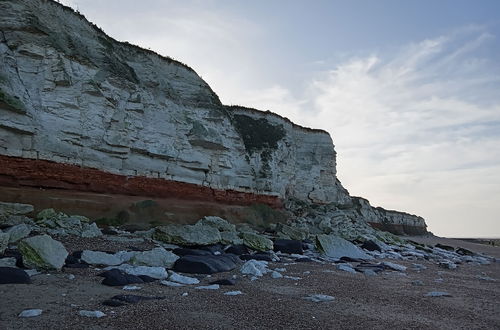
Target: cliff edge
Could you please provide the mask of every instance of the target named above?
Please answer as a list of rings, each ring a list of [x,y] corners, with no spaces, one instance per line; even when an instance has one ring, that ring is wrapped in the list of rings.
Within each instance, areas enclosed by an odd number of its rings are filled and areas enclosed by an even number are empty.
[[[385,230],[406,233],[426,233],[426,225],[422,218],[404,213],[371,207],[366,200],[351,197],[336,178],[336,155],[331,137],[327,132],[301,127],[276,114],[235,106],[225,106],[207,84],[187,65],[130,44],[116,41],[70,8],[49,0],[0,0],[0,187],[37,188],[198,200],[241,205],[260,203],[280,208],[286,200],[298,200],[316,204],[329,204],[339,208],[354,210],[359,217]],[[24,194],[18,193],[16,198],[22,203]]]

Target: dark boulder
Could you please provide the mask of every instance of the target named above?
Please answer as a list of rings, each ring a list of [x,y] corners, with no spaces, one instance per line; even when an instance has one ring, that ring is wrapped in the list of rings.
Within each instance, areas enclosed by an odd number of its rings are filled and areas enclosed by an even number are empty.
[[[313,260],[311,258],[307,257],[303,257],[295,259],[296,262],[312,262]]]
[[[152,282],[157,281],[157,279],[149,276],[147,275],[138,275],[139,278],[143,280],[144,283],[148,283]]]
[[[242,260],[255,260],[272,262],[273,261],[273,257],[269,254],[264,252],[261,253],[249,254],[240,255],[239,258]]]
[[[174,267],[174,271],[186,273],[201,274],[210,274],[230,271],[237,267],[236,266],[239,260],[237,256],[229,254],[224,254],[222,255],[187,255],[183,256],[176,261]]]
[[[381,252],[382,250],[381,246],[375,242],[371,240],[366,240],[361,246],[361,248],[365,249],[369,251],[377,251]]]
[[[451,246],[445,245],[439,243],[435,245],[435,247],[449,251],[455,251],[455,248]]]
[[[281,251],[282,253],[297,254],[303,254],[303,245],[301,241],[295,240],[281,239],[279,239],[274,241],[274,251]]]
[[[102,304],[106,306],[114,307],[118,307],[126,305],[126,303],[125,302],[113,299],[106,299]]]
[[[242,244],[237,244],[239,245],[233,245],[228,248],[227,248],[225,252],[228,253],[237,255],[241,255],[248,254],[250,251],[247,246],[246,246]]]
[[[114,300],[112,301],[117,301],[126,303],[135,304],[142,301],[149,300],[162,300],[166,298],[167,297],[161,296],[155,296],[151,297],[135,295],[117,295],[112,297],[109,301]]]
[[[27,284],[31,283],[31,281],[30,277],[24,270],[16,268],[10,267],[0,267],[0,284]]]
[[[172,252],[178,256],[204,256],[210,256],[214,254],[210,251],[198,249],[184,248],[176,248],[178,249],[174,249]]]
[[[460,248],[457,248],[455,252],[461,255],[466,256],[474,256],[475,254],[475,253],[467,249],[459,247]]]
[[[220,279],[222,280],[218,280],[208,283],[211,285],[212,285],[216,284],[225,286],[230,285],[234,285],[236,284],[236,280],[234,279]]]
[[[12,249],[8,249],[4,251],[3,257],[6,258],[15,258],[16,260],[16,267],[23,268],[24,268],[23,260],[20,251]]]
[[[98,275],[106,278],[101,283],[108,286],[122,286],[130,284],[145,283],[140,277],[133,275],[128,274],[120,270],[116,269],[112,269],[104,272]]]

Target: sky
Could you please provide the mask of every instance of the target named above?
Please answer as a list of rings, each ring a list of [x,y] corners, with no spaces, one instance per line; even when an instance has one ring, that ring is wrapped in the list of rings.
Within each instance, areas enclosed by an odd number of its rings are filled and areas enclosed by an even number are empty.
[[[185,0],[181,1],[159,0],[60,0],[79,11],[117,40],[130,42],[188,64],[212,87],[224,104],[236,104],[275,112],[305,126],[325,129],[331,134],[337,153],[338,177],[351,194],[369,199],[372,205],[417,214],[425,218],[430,231],[439,236],[456,237],[500,237],[500,1],[426,0],[330,1],[260,0]]]

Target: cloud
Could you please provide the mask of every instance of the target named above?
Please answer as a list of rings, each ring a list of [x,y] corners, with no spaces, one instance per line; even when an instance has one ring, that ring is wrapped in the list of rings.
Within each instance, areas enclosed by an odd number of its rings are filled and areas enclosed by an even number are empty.
[[[468,235],[462,228],[468,228],[469,235],[500,235],[500,225],[496,220],[500,210],[500,174],[500,151],[500,60],[481,56],[482,51],[495,44],[495,38],[482,28],[470,27],[446,35],[405,46],[395,53],[373,54],[348,60],[314,78],[306,94],[313,104],[313,109],[303,109],[300,113],[308,119],[294,119],[331,132],[338,152],[339,174],[345,186],[354,194],[366,196],[376,205],[418,213],[427,218],[431,229],[441,234],[456,235]],[[476,225],[470,230],[472,221]]]

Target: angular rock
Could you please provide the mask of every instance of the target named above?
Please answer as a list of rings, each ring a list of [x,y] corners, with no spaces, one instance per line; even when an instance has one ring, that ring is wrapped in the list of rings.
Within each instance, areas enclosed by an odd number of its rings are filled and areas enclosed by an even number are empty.
[[[240,291],[227,291],[229,292],[225,292],[224,295],[230,296],[234,296],[244,294]]]
[[[98,275],[106,278],[101,283],[108,286],[125,286],[129,284],[133,284],[144,283],[142,279],[137,276],[128,274],[118,269],[111,269]]]
[[[129,262],[134,265],[150,266],[159,267],[172,268],[179,257],[173,253],[165,249],[160,247],[161,248],[156,248],[149,251],[140,252],[136,252]]]
[[[460,248],[457,248],[455,252],[463,256],[474,256],[475,254],[475,253],[467,249],[459,247]]]
[[[161,267],[137,266],[126,264],[122,264],[118,266],[112,266],[105,268],[106,270],[111,269],[118,269],[128,274],[138,276],[149,276],[149,277],[162,280],[167,278],[168,274],[165,268]]]
[[[18,241],[26,237],[28,237],[31,232],[31,227],[25,224],[20,224],[9,228],[5,232],[9,234],[9,243],[13,243]]]
[[[157,227],[155,232],[153,238],[160,241],[171,244],[175,244],[187,246],[206,245],[216,244],[221,241],[220,231],[213,227],[199,224],[195,225],[180,225],[172,224],[170,225]]]
[[[283,276],[283,275],[276,271],[272,271],[271,273],[271,277],[274,279],[282,278]]]
[[[339,270],[340,270],[355,274],[356,272],[356,271],[351,265],[345,264],[339,264],[335,266]]]
[[[28,204],[14,203],[0,202],[0,221],[3,216],[14,215],[25,215],[30,213],[33,212],[34,208],[33,206]]]
[[[179,283],[166,280],[163,280],[159,282],[163,285],[164,285],[172,287],[181,287],[185,285],[180,283]]]
[[[209,255],[205,256],[195,255],[187,255],[182,257],[175,262],[174,269],[176,271],[185,273],[206,274],[211,274],[230,271],[236,268],[237,262],[237,257],[233,255],[226,254],[224,255]]]
[[[303,241],[304,240],[309,236],[309,231],[305,228],[301,228],[293,227],[283,224],[278,224],[277,228],[276,230],[279,237],[286,238],[293,240]]]
[[[213,285],[201,286],[195,287],[195,289],[204,290],[216,290],[220,289],[220,286],[217,284],[211,284]]]
[[[1,230],[0,232],[0,254],[3,254],[6,249],[7,249],[9,241],[10,235],[7,233],[3,233]]]
[[[36,317],[41,315],[43,311],[40,309],[26,309],[28,310],[24,310],[17,316],[22,317]]]
[[[84,224],[82,227],[81,233],[80,236],[85,238],[89,238],[98,237],[102,236],[103,234],[99,228],[97,227],[96,223],[92,223],[90,224]]]
[[[244,244],[245,245],[254,250],[261,251],[266,251],[273,250],[273,242],[269,239],[261,235],[252,233],[242,233],[242,236]]]
[[[235,245],[239,244],[243,244],[243,239],[240,238],[238,233],[233,231],[224,231],[220,233],[221,237],[221,243],[228,245],[229,244]]]
[[[237,230],[236,229],[235,225],[230,223],[226,220],[219,217],[213,216],[206,216],[198,221],[198,224],[213,227],[220,231],[221,232],[234,232]]]
[[[226,249],[226,253],[238,255],[248,254],[250,252],[248,248],[245,245],[241,244],[236,244],[238,245],[233,245]]]
[[[438,243],[434,246],[436,247],[447,251],[455,251],[455,248],[451,246],[446,245]]]
[[[367,254],[357,246],[346,240],[337,236],[331,235],[327,235],[323,234],[321,235],[317,235],[316,240],[317,249],[329,257],[336,258],[347,257],[367,260],[374,259]]]
[[[171,272],[169,278],[170,281],[173,281],[178,283],[190,285],[193,284],[197,284],[200,282],[199,280],[195,278],[182,275],[178,274],[174,272]]]
[[[281,251],[282,253],[297,254],[303,254],[303,249],[302,242],[297,240],[278,239],[274,241],[274,251]]]
[[[393,270],[402,272],[406,271],[407,267],[397,264],[389,262],[383,262],[380,264],[387,268]]]
[[[84,250],[81,256],[81,260],[88,264],[95,265],[114,266],[119,265],[125,262],[122,258],[115,254],[111,254],[104,252],[98,251]]]
[[[0,267],[0,284],[30,284],[31,282],[30,276],[23,270],[21,269],[9,267]]]
[[[209,256],[214,254],[210,251],[198,249],[184,248],[178,248],[173,250],[173,253],[178,256],[196,255],[201,256]]]
[[[0,258],[0,267],[10,267],[15,268],[17,263],[17,262],[16,258],[12,257],[7,257],[5,258]]]
[[[79,313],[80,317],[81,316],[92,318],[100,318],[106,316],[106,314],[101,311],[96,311],[80,310]]]
[[[49,270],[53,269],[60,270],[63,266],[68,253],[62,243],[53,239],[47,235],[40,235],[24,239],[18,243],[18,248],[23,257],[23,262],[26,267],[40,269]]]
[[[372,240],[366,240],[361,246],[362,249],[365,249],[369,251],[377,251],[382,252],[382,247],[376,242]]]
[[[269,272],[268,266],[268,262],[265,261],[249,260],[241,267],[240,271],[242,274],[246,274],[260,277]]]
[[[303,298],[306,300],[308,300],[314,302],[329,302],[334,300],[336,299],[332,296],[320,294],[314,294]]]

